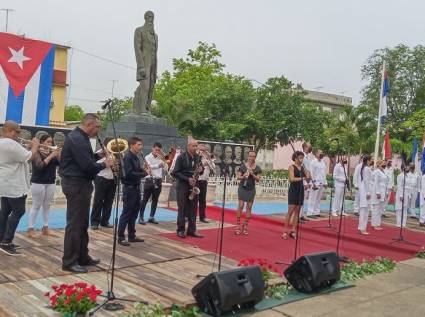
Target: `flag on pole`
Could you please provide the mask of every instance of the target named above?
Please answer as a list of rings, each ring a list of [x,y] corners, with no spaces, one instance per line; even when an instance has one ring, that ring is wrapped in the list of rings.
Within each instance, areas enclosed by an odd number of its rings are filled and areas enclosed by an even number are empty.
[[[411,162],[415,164],[415,170],[418,175],[419,172],[419,167],[420,169],[419,163],[418,154],[418,142],[416,137],[414,137],[413,141],[413,145],[412,158]]]
[[[383,159],[391,159],[392,155],[391,150],[390,138],[389,134],[389,130],[387,130],[384,139],[382,152],[383,156]]]
[[[385,64],[384,63],[383,76],[382,89],[382,93],[380,105],[380,120],[382,124],[386,122],[385,121],[387,116],[387,99],[389,92],[389,85],[388,76],[387,72],[385,68]]]

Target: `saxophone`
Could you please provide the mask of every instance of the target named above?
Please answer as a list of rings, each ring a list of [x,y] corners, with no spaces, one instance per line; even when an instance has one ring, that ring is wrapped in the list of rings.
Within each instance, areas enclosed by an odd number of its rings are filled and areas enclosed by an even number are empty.
[[[195,186],[194,186],[190,189],[189,200],[194,200],[194,199],[198,194],[199,196],[200,191],[199,187]],[[193,177],[197,182],[200,175],[200,169],[202,162],[201,158],[198,163],[195,165],[194,175],[193,173]]]

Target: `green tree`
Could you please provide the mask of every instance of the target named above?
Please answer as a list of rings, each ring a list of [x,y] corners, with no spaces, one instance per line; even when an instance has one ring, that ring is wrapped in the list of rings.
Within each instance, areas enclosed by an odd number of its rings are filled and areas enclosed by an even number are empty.
[[[84,111],[82,109],[79,105],[70,105],[65,108],[65,112],[64,119],[66,121],[81,121],[84,115]]]
[[[102,125],[102,129],[106,129],[107,126],[109,122],[113,119],[117,121],[127,112],[129,112],[132,108],[132,103],[133,99],[131,97],[119,98],[115,97],[111,99],[111,108],[110,106],[111,111],[108,109],[103,110],[99,112],[98,113],[101,119]]]
[[[383,62],[385,61],[390,84],[390,93],[387,101],[388,107],[388,111],[387,126],[391,128],[397,128],[416,110],[425,105],[425,47],[420,45],[410,48],[406,45],[400,44],[393,48],[387,48],[376,50],[367,60],[365,64],[362,68],[362,79],[368,82],[362,90],[362,97],[361,104],[370,107],[377,118],[380,95],[382,71]]]

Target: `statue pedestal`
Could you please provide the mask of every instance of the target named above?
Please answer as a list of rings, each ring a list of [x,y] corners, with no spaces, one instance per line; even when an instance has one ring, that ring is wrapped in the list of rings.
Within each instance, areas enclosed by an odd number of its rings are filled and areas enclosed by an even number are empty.
[[[164,118],[158,118],[148,113],[137,114],[133,113],[128,113],[123,116],[120,121],[115,123],[115,127],[117,131],[117,136],[123,138],[127,139],[133,136],[137,136],[142,139],[144,147],[144,153],[148,153],[155,142],[161,143],[166,152],[168,150],[170,145],[173,144],[178,147],[185,148],[187,143],[187,138],[178,135],[178,130],[176,127],[168,126]],[[109,123],[105,134],[109,137],[113,137],[113,132],[111,123]]]

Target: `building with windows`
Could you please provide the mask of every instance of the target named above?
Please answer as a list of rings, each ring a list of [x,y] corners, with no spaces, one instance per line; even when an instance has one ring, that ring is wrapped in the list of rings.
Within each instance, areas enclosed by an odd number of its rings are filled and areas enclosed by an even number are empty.
[[[306,90],[307,94],[305,98],[310,101],[319,104],[324,110],[332,112],[338,111],[342,107],[348,105],[352,106],[352,98],[346,96],[328,93],[317,91]]]

